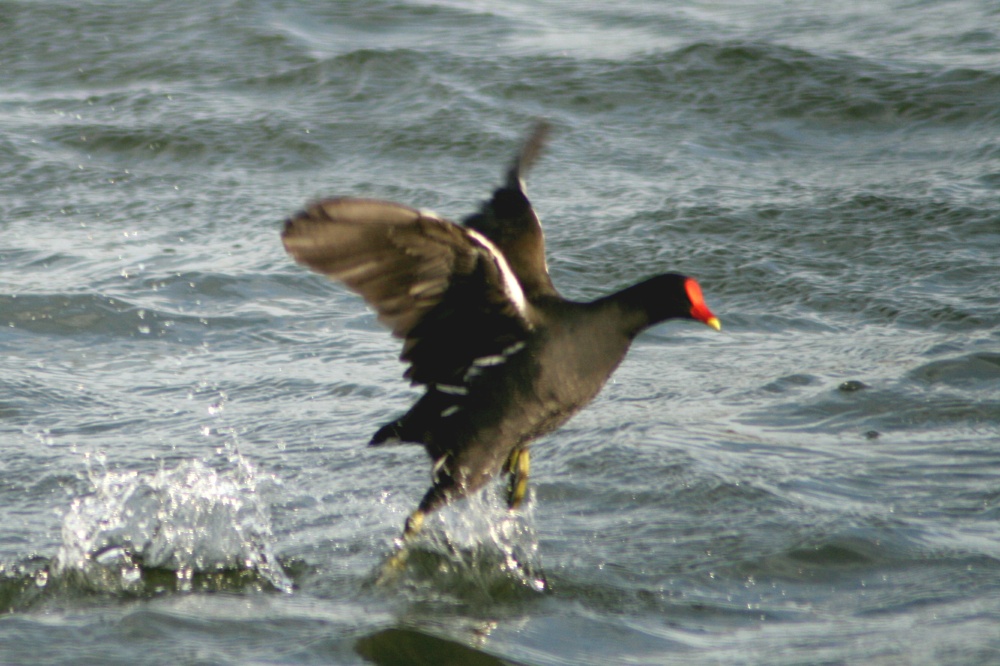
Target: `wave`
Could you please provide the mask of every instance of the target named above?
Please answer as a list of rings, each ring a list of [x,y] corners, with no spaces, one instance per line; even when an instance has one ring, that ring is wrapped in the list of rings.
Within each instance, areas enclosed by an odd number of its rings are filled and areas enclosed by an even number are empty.
[[[817,53],[770,43],[738,42],[700,42],[670,51],[637,55],[622,60],[592,59],[564,56],[526,56],[514,58],[506,67],[497,68],[495,60],[458,55],[435,49],[359,49],[297,65],[250,81],[258,85],[280,87],[324,83],[341,99],[364,101],[377,94],[392,104],[392,95],[405,93],[412,103],[431,102],[443,93],[473,95],[480,99],[532,101],[556,108],[597,111],[619,111],[627,107],[658,107],[739,119],[751,106],[759,116],[887,125],[896,122],[934,122],[948,124],[1000,122],[1000,109],[995,101],[1000,93],[1000,73],[988,70],[885,62],[859,56]]]

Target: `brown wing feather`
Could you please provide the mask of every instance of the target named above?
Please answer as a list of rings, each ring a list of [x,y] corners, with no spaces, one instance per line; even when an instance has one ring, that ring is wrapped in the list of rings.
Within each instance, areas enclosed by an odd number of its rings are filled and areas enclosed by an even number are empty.
[[[405,338],[402,359],[412,364],[405,375],[418,384],[461,384],[477,358],[498,354],[524,338],[531,327],[520,286],[503,257],[490,242],[476,233],[429,213],[388,202],[366,199],[340,198],[317,201],[286,221],[282,237],[286,249],[298,262],[340,281],[365,298],[396,337]]]

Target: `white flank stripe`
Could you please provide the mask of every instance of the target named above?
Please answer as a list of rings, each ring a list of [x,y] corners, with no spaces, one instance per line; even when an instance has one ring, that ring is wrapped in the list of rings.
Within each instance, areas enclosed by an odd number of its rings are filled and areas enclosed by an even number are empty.
[[[473,365],[480,367],[500,365],[506,362],[506,356],[500,355],[492,355],[478,358],[473,361]]]
[[[505,356],[510,356],[522,350],[527,344],[523,341],[519,341],[510,345],[502,350],[502,354]]]

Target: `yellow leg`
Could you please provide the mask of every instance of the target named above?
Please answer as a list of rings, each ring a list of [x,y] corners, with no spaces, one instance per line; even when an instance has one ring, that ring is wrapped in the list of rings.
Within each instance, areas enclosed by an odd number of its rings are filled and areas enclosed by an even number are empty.
[[[507,470],[510,476],[508,484],[508,505],[511,510],[517,509],[523,501],[526,493],[530,467],[530,456],[529,449],[523,448],[512,452],[507,463]]]
[[[400,546],[385,562],[382,573],[379,577],[379,582],[385,582],[390,577],[402,571],[408,558],[409,552],[406,544],[421,530],[425,516],[425,512],[420,509],[416,509],[406,520]]]
[[[417,534],[422,528],[425,516],[425,512],[418,508],[408,517],[405,523],[403,537],[404,541],[407,541]]]

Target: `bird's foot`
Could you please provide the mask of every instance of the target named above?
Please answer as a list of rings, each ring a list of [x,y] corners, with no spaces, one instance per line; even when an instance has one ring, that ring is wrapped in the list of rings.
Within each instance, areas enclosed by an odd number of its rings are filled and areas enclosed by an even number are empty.
[[[422,528],[425,516],[424,510],[416,509],[406,520],[403,533],[395,551],[385,560],[380,573],[376,580],[376,585],[384,585],[396,579],[405,568],[409,555],[409,543],[419,532]]]

